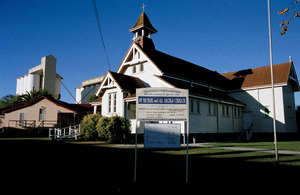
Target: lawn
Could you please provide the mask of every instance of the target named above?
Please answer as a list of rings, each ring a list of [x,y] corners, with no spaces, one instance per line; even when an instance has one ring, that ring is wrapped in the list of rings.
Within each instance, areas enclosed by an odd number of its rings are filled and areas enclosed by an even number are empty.
[[[270,149],[274,149],[274,142],[249,142],[247,143],[213,143],[208,145],[218,146],[235,147],[242,147],[253,148]],[[297,151],[300,152],[300,141],[284,141],[282,142],[278,142],[278,149],[281,150]]]
[[[259,152],[250,152],[208,148],[190,148],[189,153],[189,185],[185,185],[185,169],[186,165],[185,156],[186,152],[185,148],[169,150],[150,149],[138,148],[137,159],[137,184],[133,185],[134,152],[134,148],[114,148],[99,142],[62,142],[50,141],[46,139],[28,139],[0,139],[1,157],[0,163],[1,171],[1,177],[15,186],[22,184],[26,186],[40,186],[49,188],[49,186],[54,185],[53,189],[60,186],[68,186],[68,189],[99,189],[100,191],[109,190],[113,191],[138,189],[138,191],[147,189],[143,187],[152,187],[146,191],[155,191],[155,185],[159,189],[165,189],[160,186],[163,184],[165,188],[169,190],[169,186],[175,193],[179,189],[185,188],[192,189],[211,190],[211,184],[219,186],[225,184],[234,185],[252,182],[259,183],[272,180],[275,176],[283,174],[285,177],[278,177],[276,181],[287,181],[299,174],[300,168],[300,156],[292,155],[280,155],[280,164],[274,163],[274,154]],[[5,183],[1,186],[6,186]]]

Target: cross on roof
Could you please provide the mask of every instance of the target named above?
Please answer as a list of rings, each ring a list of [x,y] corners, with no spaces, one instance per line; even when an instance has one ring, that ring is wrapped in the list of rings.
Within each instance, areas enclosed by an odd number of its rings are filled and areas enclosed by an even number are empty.
[[[143,6],[141,7],[143,10],[144,13],[144,7],[145,9],[146,5],[145,6],[143,2]]]

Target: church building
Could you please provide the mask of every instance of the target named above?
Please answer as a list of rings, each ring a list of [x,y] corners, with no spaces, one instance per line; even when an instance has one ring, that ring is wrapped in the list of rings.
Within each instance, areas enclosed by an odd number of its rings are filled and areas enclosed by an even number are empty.
[[[144,11],[139,17],[136,23],[130,30],[134,35],[133,41],[116,72],[108,71],[103,78],[95,94],[101,98],[90,103],[96,107],[101,105],[101,115],[108,116],[118,115],[130,120],[132,133],[136,130],[140,133],[144,132],[144,123],[136,120],[136,88],[158,87],[181,88],[189,90],[189,110],[190,114],[189,119],[189,131],[192,135],[203,134],[240,134],[244,131],[258,133],[263,133],[272,132],[272,119],[273,113],[271,94],[270,68],[269,66],[244,70],[222,74],[197,65],[157,50],[151,36],[158,32],[151,23]],[[293,62],[274,65],[276,104],[276,118],[278,125],[277,131],[284,133],[297,131],[295,109],[294,92],[299,91],[299,85]],[[185,131],[184,122],[177,122],[182,124],[182,133]]]

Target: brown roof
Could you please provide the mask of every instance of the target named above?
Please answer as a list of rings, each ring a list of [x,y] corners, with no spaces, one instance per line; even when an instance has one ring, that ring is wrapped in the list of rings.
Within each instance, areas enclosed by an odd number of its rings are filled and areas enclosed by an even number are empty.
[[[136,88],[141,88],[145,87],[144,85],[139,78],[126,75],[113,72],[109,71],[113,77],[120,87],[122,89],[128,90],[134,92]]]
[[[201,86],[196,84],[194,84],[176,79],[170,78],[171,77],[160,76],[156,76],[158,77],[163,80],[164,80],[175,87],[185,89],[189,89],[189,93],[192,95],[198,96],[206,98],[230,102],[235,103],[244,104],[239,101],[229,96],[224,92],[206,87]]]
[[[139,17],[136,23],[129,31],[134,33],[139,29],[144,28],[151,32],[151,34],[153,34],[157,32],[157,30],[151,25],[153,24],[151,24],[149,19],[145,13],[144,11]]]
[[[69,104],[69,103],[54,99],[54,98],[43,96],[41,96],[29,102],[25,103],[21,103],[12,107],[7,107],[0,110],[0,114],[3,114],[12,112],[26,107],[31,106],[39,102],[44,99],[45,99],[52,102],[58,106],[60,106],[70,110],[74,112],[75,113],[91,110],[92,109],[90,105],[84,104]]]
[[[143,50],[146,54],[155,64],[163,73],[165,75],[174,76],[178,78],[183,78],[190,81],[197,82],[208,85],[224,89],[227,89],[229,85],[229,80],[217,72],[205,68],[184,60],[175,57],[164,53],[154,49],[148,49],[143,48]]]
[[[231,81],[231,88],[234,89],[246,88],[256,86],[270,85],[271,83],[271,73],[270,66],[265,66],[263,67],[255,68],[226,73],[222,74],[225,77]],[[287,62],[289,63],[285,63],[274,65],[273,64],[274,80],[274,84],[287,84],[289,78],[291,67],[293,66],[293,62]]]

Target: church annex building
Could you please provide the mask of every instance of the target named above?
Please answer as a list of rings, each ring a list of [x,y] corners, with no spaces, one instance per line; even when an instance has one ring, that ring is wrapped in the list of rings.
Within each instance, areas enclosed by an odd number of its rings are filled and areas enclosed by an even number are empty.
[[[239,134],[245,130],[251,129],[255,133],[273,133],[272,118],[273,114],[270,70],[269,66],[262,67],[221,74],[219,73],[167,54],[157,50],[151,36],[158,31],[152,25],[144,11],[139,17],[136,23],[130,30],[134,35],[133,41],[116,72],[108,71],[103,78],[98,88],[95,93],[100,98],[90,103],[96,108],[101,106],[101,114],[104,116],[118,115],[130,120],[133,134],[137,128],[138,133],[143,133],[144,124],[136,120],[136,88],[155,87],[181,88],[189,90],[189,113],[190,111],[189,121],[190,133],[195,135],[200,134],[234,133]],[[299,83],[292,61],[273,66],[274,72],[277,132],[280,133],[293,133],[297,132],[294,93],[299,91]],[[183,134],[184,128],[184,122],[178,122],[183,124],[181,130]]]

